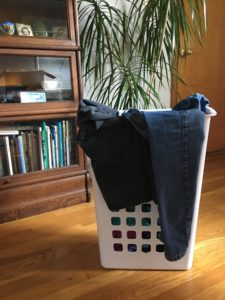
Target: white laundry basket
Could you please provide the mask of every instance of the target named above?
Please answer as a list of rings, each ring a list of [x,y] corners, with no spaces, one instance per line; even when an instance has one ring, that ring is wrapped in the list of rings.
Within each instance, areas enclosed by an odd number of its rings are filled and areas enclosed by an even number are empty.
[[[99,242],[101,265],[105,268],[128,269],[147,269],[170,270],[181,270],[190,269],[192,265],[196,232],[200,199],[205,159],[210,121],[210,118],[217,113],[211,108],[207,108],[207,112],[205,116],[205,140],[203,146],[200,160],[200,164],[197,181],[197,187],[191,233],[188,249],[184,257],[177,261],[172,262],[167,260],[164,255],[164,244],[159,240],[160,228],[160,223],[157,205],[152,201],[126,209],[122,209],[118,211],[110,211],[107,206],[96,181],[93,171],[91,170],[93,182],[95,207],[96,209],[97,223]]]

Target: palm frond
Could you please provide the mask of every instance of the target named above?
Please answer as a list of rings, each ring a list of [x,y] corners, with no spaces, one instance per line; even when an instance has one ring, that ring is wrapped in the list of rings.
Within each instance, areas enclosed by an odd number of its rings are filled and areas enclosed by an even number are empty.
[[[125,109],[129,107],[147,108],[151,105],[159,108],[160,104],[158,89],[166,82],[170,86],[171,73],[182,81],[176,69],[176,58],[180,52],[181,48],[188,49],[193,39],[201,43],[203,34],[206,29],[206,0],[124,0],[120,0],[121,8],[111,5],[105,0],[78,0],[78,4],[81,27],[81,49],[83,70],[85,82],[92,79],[91,96],[104,103],[120,109]]]

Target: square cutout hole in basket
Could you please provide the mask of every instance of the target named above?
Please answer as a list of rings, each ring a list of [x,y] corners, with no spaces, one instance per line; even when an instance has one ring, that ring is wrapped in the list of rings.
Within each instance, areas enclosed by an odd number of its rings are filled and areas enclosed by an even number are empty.
[[[151,224],[151,219],[149,218],[142,218],[142,226],[150,226]]]
[[[111,220],[111,224],[115,226],[122,224],[121,223],[121,219],[118,217],[112,217]]]
[[[113,230],[112,233],[113,238],[122,238],[122,232],[119,230]]]
[[[127,207],[126,210],[128,212],[135,212],[135,206],[129,206],[131,207]]]
[[[136,252],[137,250],[137,245],[135,244],[128,244],[128,252]]]
[[[142,231],[142,239],[150,239],[151,237],[151,232],[149,231]]]
[[[123,251],[123,245],[119,243],[116,243],[112,246],[114,247],[114,251],[121,251],[119,252]]]
[[[127,231],[127,238],[130,239],[136,239],[136,231]]]
[[[126,224],[129,226],[135,226],[136,224],[136,219],[133,217],[130,217],[126,218]]]
[[[151,205],[146,203],[147,204],[142,204],[142,212],[151,212]]]
[[[142,247],[142,252],[147,253],[151,251],[151,245],[149,244],[143,244]]]
[[[156,251],[159,252],[164,252],[164,247],[165,249],[164,244],[159,244],[157,245],[156,246]]]

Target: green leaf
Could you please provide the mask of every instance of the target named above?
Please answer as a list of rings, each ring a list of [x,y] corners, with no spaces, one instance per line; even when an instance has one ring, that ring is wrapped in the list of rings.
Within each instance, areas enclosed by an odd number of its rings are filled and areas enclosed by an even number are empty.
[[[78,7],[81,26],[81,48],[84,83],[92,81],[91,90],[91,97],[95,97],[98,101],[120,109],[125,109],[129,107],[146,108],[151,106],[160,107],[159,89],[166,83],[171,86],[171,76],[176,77],[184,84],[177,70],[177,59],[182,48],[187,49],[194,40],[201,44],[203,35],[206,29],[206,0],[124,0],[120,0],[120,8],[104,0],[78,0]]]

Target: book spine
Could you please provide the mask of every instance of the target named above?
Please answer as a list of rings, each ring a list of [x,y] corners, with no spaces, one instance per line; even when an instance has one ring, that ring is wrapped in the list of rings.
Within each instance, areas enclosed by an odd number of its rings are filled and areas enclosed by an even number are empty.
[[[75,163],[76,159],[76,149],[74,143],[74,139],[75,141],[74,136],[75,133],[74,128],[74,124],[72,120],[68,121],[69,123],[69,144],[70,160],[70,164],[71,164]]]
[[[52,164],[53,168],[56,168],[56,161],[55,156],[56,158],[55,151],[54,140],[51,134],[51,144],[52,158]]]
[[[66,148],[66,122],[64,119],[62,122],[63,138],[63,152],[64,166],[68,165],[67,164],[67,160],[66,153],[67,153]]]
[[[22,134],[20,134],[22,138],[21,140],[22,140],[23,149],[24,157],[25,161],[26,171],[29,171],[30,167],[29,169],[29,158],[27,148],[28,150],[28,140],[27,133],[23,132],[20,133]]]
[[[16,158],[18,169],[18,173],[22,173],[22,170],[21,161],[19,147],[18,137],[16,137],[15,142]]]
[[[63,167],[64,165],[64,161],[63,146],[63,138],[62,125],[61,121],[57,121],[58,130],[58,134],[59,148],[59,157],[60,167]]]
[[[2,163],[3,170],[4,176],[8,175],[8,170],[7,163],[6,152],[4,140],[4,139],[5,138],[0,136],[0,148]]]
[[[14,174],[17,174],[18,172],[16,157],[15,141],[15,136],[11,136],[13,137],[10,137],[10,148],[12,161],[13,171]]]
[[[31,133],[29,132],[24,133],[26,134],[27,144],[27,151],[29,162],[29,171],[34,171],[33,157],[32,152],[32,146]]]
[[[25,158],[23,146],[22,136],[18,136],[18,146],[20,155],[21,171],[22,173],[26,173],[27,171],[26,169]]]
[[[48,157],[49,169],[52,169],[52,158],[51,143],[51,137],[50,130],[49,126],[46,126],[47,138],[47,143],[48,153]]]
[[[46,126],[46,122],[44,121],[42,125],[42,140],[43,154],[44,168],[45,170],[49,169],[49,161],[48,154],[47,137]]]
[[[55,134],[55,130],[53,125],[51,125],[50,130],[51,128],[52,143],[52,153],[53,167],[55,168],[57,167],[56,154],[55,139],[56,141]]]
[[[44,166],[43,151],[42,135],[42,128],[40,127],[38,127],[38,147],[39,153],[40,169],[43,170],[44,170]]]
[[[32,147],[33,165],[34,163],[34,171],[38,170],[38,154],[37,139],[37,134],[32,131],[31,133]]]
[[[56,167],[60,167],[59,158],[59,149],[58,145],[59,147],[58,134],[58,128],[55,124],[53,127],[54,127],[55,135],[55,145],[56,161]]]
[[[3,138],[4,138],[5,149],[7,162],[8,175],[13,175],[13,170],[12,161],[10,149],[9,138],[8,136],[4,136]]]
[[[67,119],[66,124],[66,152],[67,166],[71,165],[70,164],[70,156],[69,141],[69,122]]]

